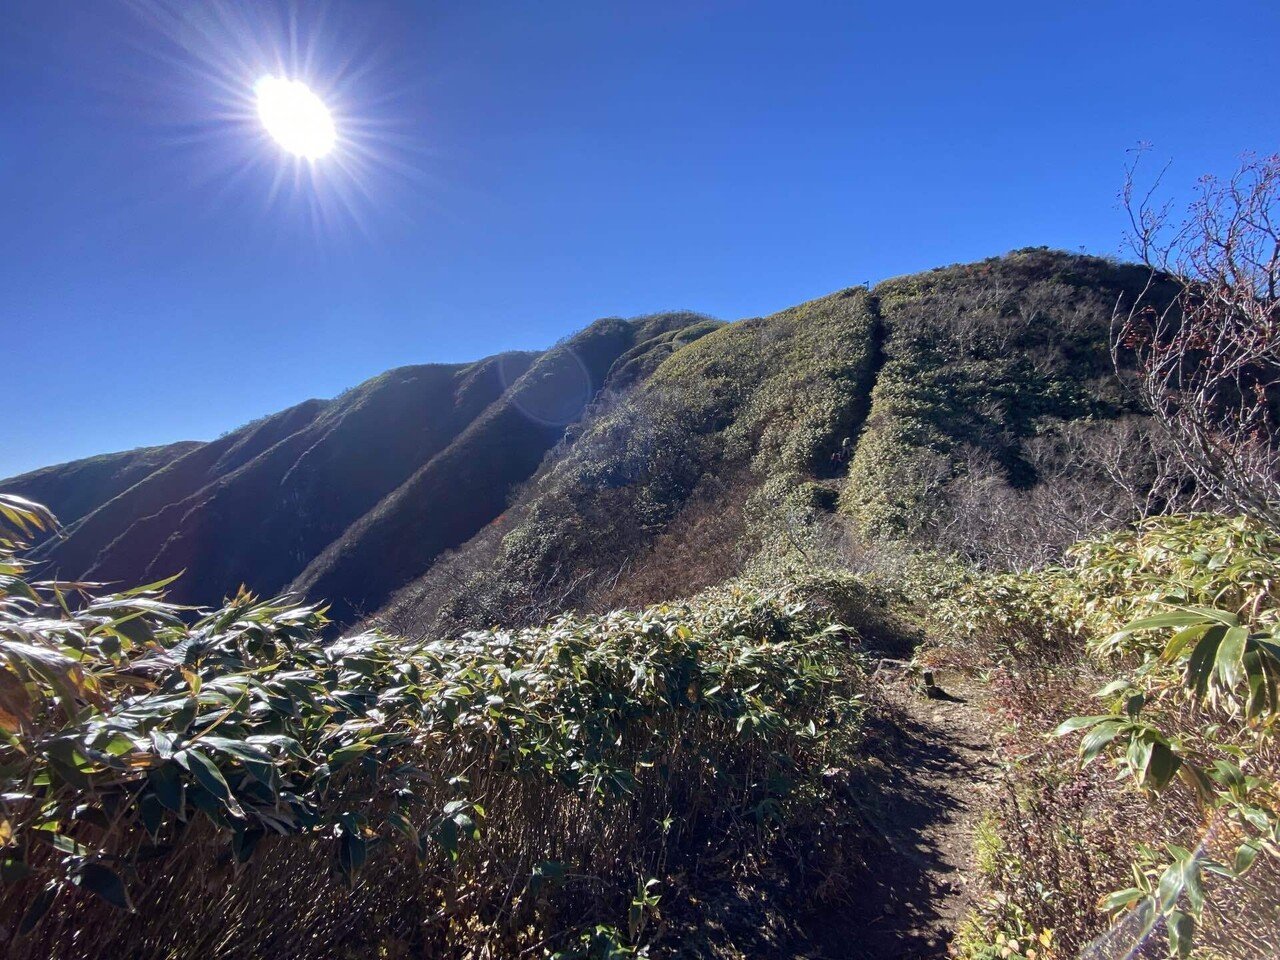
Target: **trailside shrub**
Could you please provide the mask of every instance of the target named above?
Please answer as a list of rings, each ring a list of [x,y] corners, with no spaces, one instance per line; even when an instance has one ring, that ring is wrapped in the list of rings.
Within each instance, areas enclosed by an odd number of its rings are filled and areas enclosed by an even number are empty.
[[[1214,897],[1230,898],[1250,889],[1254,864],[1280,850],[1280,755],[1274,735],[1280,711],[1280,634],[1276,588],[1280,565],[1280,542],[1260,524],[1242,517],[1166,516],[1083,542],[1068,552],[1067,565],[1026,575],[973,575],[937,613],[965,635],[986,640],[1013,677],[1027,686],[1053,654],[1070,663],[1073,649],[1081,676],[1095,675],[1098,707],[1039,687],[1040,700],[1080,714],[1059,724],[1057,735],[1083,734],[1078,750],[1086,769],[1108,763],[1116,776],[1067,779],[1070,790],[1098,791],[1090,823],[1112,819],[1111,833],[1132,838],[1108,857],[1127,855],[1132,861],[1126,885],[1113,875],[1091,923],[1059,916],[1074,938],[1102,930],[1111,914],[1117,919],[1113,940],[1137,944],[1159,929],[1174,954],[1189,956],[1194,942],[1275,945],[1275,938],[1250,926],[1248,916],[1210,908]],[[1003,817],[1006,843],[1020,850],[1021,867],[996,883],[1026,915],[1052,926],[1054,912],[1013,887],[1015,878],[1046,885],[1060,905],[1065,889],[1091,889],[1106,858],[1082,847],[1073,873],[1061,874],[1061,846],[1046,822],[1066,824],[1061,802],[1031,810],[1023,799]],[[1041,751],[1013,774],[1028,799],[1052,794],[1057,751]],[[1159,802],[1159,807],[1133,807],[1114,782],[1118,779]],[[1018,724],[1049,719],[1025,703],[1018,709]]]
[[[163,601],[163,583],[117,593],[35,581],[16,553],[17,534],[0,543],[0,829],[0,919],[13,957],[213,957],[385,955],[502,956],[570,949],[583,928],[583,950],[600,941],[632,953],[654,934],[665,896],[689,870],[712,876],[797,826],[831,794],[823,773],[849,755],[860,717],[859,671],[844,633],[798,603],[729,587],[696,603],[594,617],[562,617],[538,629],[472,632],[448,643],[416,643],[372,633],[323,642],[323,610],[240,595],[217,611],[197,616]],[[0,505],[11,526],[31,526],[43,516],[9,499]]]
[[[1248,518],[1205,514],[1154,517],[1128,529],[1080,543],[1070,551],[1071,573],[1069,584],[1081,626],[1088,629],[1103,654],[1150,647],[1149,639],[1130,633],[1114,636],[1129,619],[1175,605],[1214,607],[1258,622],[1273,623],[1280,614],[1280,537]]]
[[[1151,634],[1121,630],[1129,620],[1176,606],[1211,606],[1258,622],[1273,623],[1280,614],[1280,539],[1248,518],[1201,514],[1152,517],[1126,528],[1081,541],[1067,550],[1062,565],[1021,573],[990,573],[962,568],[934,587],[930,618],[934,634],[961,643],[979,643],[998,660],[1011,656],[1043,657],[1054,651],[1066,658],[1078,657],[1086,647],[1100,657],[1153,654]]]

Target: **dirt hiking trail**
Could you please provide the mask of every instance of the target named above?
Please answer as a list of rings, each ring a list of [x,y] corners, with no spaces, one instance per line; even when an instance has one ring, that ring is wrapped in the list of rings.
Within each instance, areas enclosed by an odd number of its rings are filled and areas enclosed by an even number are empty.
[[[998,769],[992,754],[992,720],[983,708],[982,684],[943,672],[937,680],[946,698],[929,698],[907,683],[887,681],[882,687],[889,704],[888,717],[875,722],[871,734],[877,745],[865,806],[867,824],[885,847],[881,858],[870,864],[870,881],[856,904],[824,913],[807,927],[814,949],[806,955],[814,960],[918,960],[946,957],[948,945],[968,906],[977,826],[990,803]]]

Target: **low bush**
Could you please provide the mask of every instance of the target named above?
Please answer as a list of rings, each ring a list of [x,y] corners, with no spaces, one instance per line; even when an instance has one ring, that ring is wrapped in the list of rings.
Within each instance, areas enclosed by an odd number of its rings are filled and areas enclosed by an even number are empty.
[[[714,876],[803,823],[831,794],[822,777],[847,761],[861,712],[857,665],[843,628],[827,626],[800,603],[726,587],[695,603],[596,617],[562,617],[538,629],[474,632],[447,643],[415,643],[372,633],[323,642],[324,610],[239,595],[219,610],[200,615],[164,602],[163,583],[107,595],[87,585],[38,583],[15,551],[21,530],[49,519],[31,506],[9,500],[0,504],[15,533],[0,545],[0,818],[3,846],[0,918],[11,957],[456,956],[538,954],[631,956],[660,934],[663,905],[685,875]]]
[[[1274,736],[1280,709],[1280,636],[1276,633],[1280,540],[1252,520],[1207,516],[1165,516],[1081,543],[1068,552],[1067,565],[1030,574],[972,575],[937,611],[938,620],[951,622],[954,637],[984,642],[1001,666],[1004,703],[1019,727],[1083,735],[1079,750],[1085,769],[1072,773],[1055,746],[1031,745],[1013,771],[1018,800],[1000,817],[1004,839],[1018,863],[993,883],[1006,925],[1014,913],[1065,933],[1064,943],[1081,945],[1116,921],[1109,938],[1133,946],[1162,931],[1172,952],[1187,957],[1196,938],[1212,947],[1227,943],[1276,944],[1241,915],[1205,908],[1214,895],[1230,898],[1250,886],[1249,873],[1260,856],[1280,853],[1280,756]],[[1081,891],[1101,894],[1091,915],[1081,918]],[[1159,806],[1130,802],[1125,785],[1159,801]],[[1101,822],[1112,842],[1102,842],[1095,827]],[[1049,684],[1045,664],[1056,664]],[[1097,775],[1104,762],[1115,772]]]

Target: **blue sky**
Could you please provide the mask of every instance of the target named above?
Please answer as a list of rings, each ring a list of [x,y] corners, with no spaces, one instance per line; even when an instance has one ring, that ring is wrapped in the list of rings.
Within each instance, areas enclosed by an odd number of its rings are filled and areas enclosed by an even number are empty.
[[[472,2],[185,3],[153,0],[15,0],[0,34],[0,302],[6,384],[0,476],[94,453],[186,438],[206,438],[310,396],[328,396],[396,364],[473,359],[502,349],[542,347],[600,317],[688,307],[728,319],[763,314],[844,286],[1037,244],[1115,254],[1124,227],[1115,200],[1128,150],[1141,140],[1174,162],[1169,182],[1188,185],[1202,172],[1228,172],[1242,152],[1280,149],[1273,99],[1280,7],[1270,3],[986,3]],[[334,105],[340,150],[300,174],[252,122],[252,84],[267,72],[302,76]]]

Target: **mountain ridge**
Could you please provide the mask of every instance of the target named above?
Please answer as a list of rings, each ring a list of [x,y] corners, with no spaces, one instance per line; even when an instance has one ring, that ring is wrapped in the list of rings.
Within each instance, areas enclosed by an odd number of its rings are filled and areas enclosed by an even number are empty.
[[[708,586],[755,564],[766,541],[812,550],[827,516],[838,511],[876,534],[941,536],[941,514],[967,508],[955,498],[979,478],[1006,499],[1084,479],[1079,464],[1060,468],[1043,448],[1108,436],[1136,415],[1117,384],[1107,348],[1111,308],[1146,282],[1143,270],[1093,257],[1034,248],[971,264],[946,267],[836,292],[771,315],[727,324],[687,312],[599,320],[544,352],[502,354],[469,363],[397,367],[328,401],[306,401],[205,444],[152,453],[114,484],[75,485],[86,460],[0,482],[0,490],[31,496],[42,483],[45,502],[73,517],[63,537],[44,543],[39,556],[61,575],[136,582],[188,571],[174,586],[175,599],[210,606],[244,582],[258,593],[289,591],[329,602],[339,625],[381,614],[402,629],[444,631],[542,618],[561,608],[649,602]],[[925,503],[940,489],[952,500]]]

